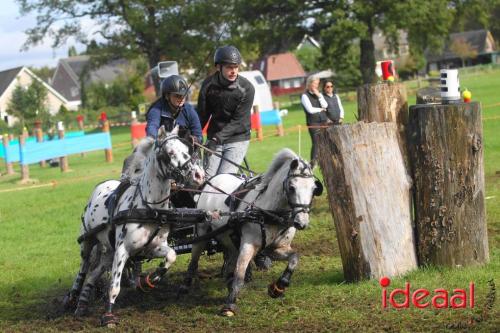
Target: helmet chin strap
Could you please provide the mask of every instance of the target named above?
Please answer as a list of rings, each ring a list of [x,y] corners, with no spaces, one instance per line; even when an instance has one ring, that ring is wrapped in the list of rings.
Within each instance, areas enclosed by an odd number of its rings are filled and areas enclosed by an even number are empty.
[[[168,106],[169,106],[172,111],[172,115],[175,120],[179,114],[182,107],[180,106],[176,106],[172,104],[170,100],[170,94],[171,93],[167,94],[167,98],[166,98]]]

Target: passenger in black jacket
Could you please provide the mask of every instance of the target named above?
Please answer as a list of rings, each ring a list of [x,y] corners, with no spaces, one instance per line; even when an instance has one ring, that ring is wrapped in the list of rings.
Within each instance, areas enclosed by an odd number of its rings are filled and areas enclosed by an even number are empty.
[[[206,147],[239,165],[241,164],[246,154],[250,140],[251,128],[250,120],[255,91],[253,85],[246,79],[238,75],[241,56],[237,48],[233,46],[226,46],[216,49],[214,61],[218,71],[204,80],[200,90],[197,109],[202,128],[209,122]],[[205,171],[208,177],[221,173],[234,173],[238,171],[238,167],[214,155],[206,154]]]

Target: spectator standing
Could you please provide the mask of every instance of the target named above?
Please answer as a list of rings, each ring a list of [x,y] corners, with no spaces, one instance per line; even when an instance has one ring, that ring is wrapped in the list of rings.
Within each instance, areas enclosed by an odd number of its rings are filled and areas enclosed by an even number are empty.
[[[327,115],[330,120],[335,124],[342,124],[344,116],[344,110],[339,96],[335,92],[334,88],[334,84],[332,80],[325,80],[323,87],[323,95],[325,99],[328,104],[327,111]]]
[[[313,169],[317,165],[318,153],[318,135],[321,130],[321,126],[326,126],[329,122],[326,110],[327,110],[328,104],[323,96],[318,90],[320,81],[318,77],[312,76],[307,78],[306,85],[306,90],[301,97],[301,101],[306,117],[307,124],[312,143],[310,164]]]

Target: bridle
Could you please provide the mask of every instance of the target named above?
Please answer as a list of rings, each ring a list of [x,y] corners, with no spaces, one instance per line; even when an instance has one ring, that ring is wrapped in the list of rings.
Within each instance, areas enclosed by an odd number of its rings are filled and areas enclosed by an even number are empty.
[[[292,173],[292,169],[289,170],[287,176],[283,181],[283,191],[286,196],[288,205],[292,210],[290,219],[294,219],[296,215],[302,212],[308,214],[311,208],[314,196],[318,196],[322,194],[323,187],[321,183],[317,177],[313,174],[311,169],[309,165],[302,160],[300,160],[303,167],[300,173],[296,174]],[[302,178],[307,179],[311,178],[315,179],[315,183],[316,187],[313,192],[313,194],[309,203],[305,204],[295,202],[292,200],[292,196],[293,192],[290,189],[290,181],[295,178]]]
[[[184,184],[188,175],[191,171],[193,158],[191,154],[188,160],[184,164],[179,167],[172,166],[170,156],[163,148],[167,142],[176,139],[178,140],[189,148],[188,144],[176,134],[171,134],[161,141],[157,138],[155,141],[154,147],[159,166],[159,173],[162,179],[172,179],[179,184]],[[149,209],[151,204],[152,205],[162,204],[170,198],[170,194],[164,198],[156,202],[150,202],[145,199],[140,186],[137,186],[135,193],[138,193],[142,201]]]
[[[164,179],[172,179],[179,183],[185,183],[189,172],[191,172],[192,166],[192,156],[190,155],[186,162],[180,166],[176,167],[171,164],[171,159],[169,155],[163,148],[167,142],[176,139],[189,148],[188,144],[187,144],[177,135],[174,134],[167,137],[161,141],[157,138],[155,141],[155,146],[156,154],[159,165],[159,170],[160,176]]]

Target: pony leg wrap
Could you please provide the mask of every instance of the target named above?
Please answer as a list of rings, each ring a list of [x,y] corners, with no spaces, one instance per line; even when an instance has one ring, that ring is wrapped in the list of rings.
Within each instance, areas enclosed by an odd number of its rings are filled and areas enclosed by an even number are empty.
[[[74,315],[76,317],[83,317],[88,315],[89,313],[89,305],[88,301],[80,299],[75,310]]]
[[[106,311],[101,317],[101,322],[100,320],[101,326],[115,327],[118,322],[118,318],[112,313],[113,303],[107,303],[106,306]]]
[[[166,274],[167,270],[166,268],[162,267],[160,267],[155,271],[146,275],[140,275],[136,280],[136,289],[146,293],[156,288],[162,277]]]

